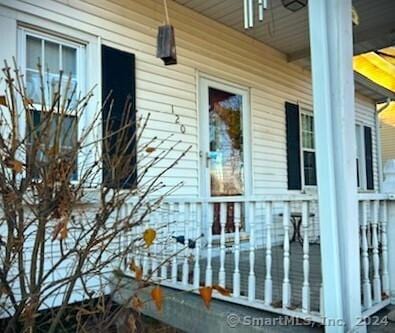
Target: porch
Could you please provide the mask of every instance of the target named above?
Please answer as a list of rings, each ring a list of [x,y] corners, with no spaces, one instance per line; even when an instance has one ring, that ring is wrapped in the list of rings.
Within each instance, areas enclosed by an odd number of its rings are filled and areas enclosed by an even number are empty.
[[[305,195],[293,196],[273,196],[258,200],[246,200],[231,198],[225,202],[217,200],[204,201],[196,200],[167,201],[152,215],[149,224],[159,230],[158,240],[149,250],[138,253],[133,259],[143,270],[144,275],[165,286],[181,290],[198,293],[200,286],[220,285],[230,291],[230,295],[226,296],[214,291],[213,297],[223,301],[324,324],[323,305],[319,216],[316,197]],[[366,318],[390,304],[389,288],[387,237],[388,209],[387,204],[388,196],[384,194],[360,194],[358,199],[359,205],[359,229],[361,272],[361,303],[363,307],[362,318]],[[300,229],[295,222],[295,216],[300,224]],[[233,224],[234,230],[228,229]],[[220,230],[216,228],[219,221]]]

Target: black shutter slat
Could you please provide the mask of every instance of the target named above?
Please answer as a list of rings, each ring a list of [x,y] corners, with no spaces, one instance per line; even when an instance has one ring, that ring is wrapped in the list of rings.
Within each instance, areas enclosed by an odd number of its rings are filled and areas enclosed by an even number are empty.
[[[373,166],[372,135],[372,130],[370,127],[364,126],[364,134],[365,152],[366,174],[366,186],[367,190],[374,190],[374,173]]]
[[[136,129],[136,111],[135,57],[134,54],[129,53],[103,45],[102,50],[102,102],[108,101],[104,106],[102,114],[103,120],[103,134],[104,134],[106,123],[111,124],[110,131],[115,132],[124,127],[126,123],[132,123],[133,125],[127,129],[129,138],[135,137]],[[125,154],[121,154],[126,157],[122,162],[122,166],[117,170],[111,170],[111,166],[103,160],[103,179],[106,186],[123,188],[128,189],[136,187],[137,174],[136,167],[137,160],[136,155],[136,142],[133,142],[127,149]],[[108,140],[108,151],[103,151],[104,154],[108,154],[112,157],[119,153],[119,145],[117,146],[117,141],[122,135],[118,134],[120,136],[114,135]],[[125,117],[129,108],[133,111],[131,115],[132,119],[126,120]],[[113,102],[111,110],[109,108]],[[106,149],[104,144],[103,150]]]
[[[299,109],[298,105],[291,103],[287,102],[285,103],[286,121],[286,128],[287,150],[287,160],[288,182],[288,190],[301,190],[302,186],[301,175],[300,136]]]

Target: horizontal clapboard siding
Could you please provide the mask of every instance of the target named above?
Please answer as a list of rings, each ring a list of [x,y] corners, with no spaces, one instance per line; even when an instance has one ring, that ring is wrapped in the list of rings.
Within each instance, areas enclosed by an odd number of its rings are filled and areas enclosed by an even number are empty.
[[[382,158],[384,163],[391,159],[395,159],[395,112],[394,103],[392,103],[392,106],[385,110],[380,114],[380,122],[381,138]]]
[[[171,140],[182,140],[183,144],[175,151],[180,152],[188,145],[192,145],[191,151],[164,181],[174,183],[176,179],[185,176],[186,185],[175,194],[194,196],[199,195],[199,152],[197,96],[197,77],[200,72],[221,78],[250,88],[251,100],[253,190],[255,194],[273,193],[284,193],[287,189],[286,143],[284,101],[311,105],[311,84],[310,73],[294,64],[287,64],[285,55],[253,40],[241,33],[233,30],[173,2],[169,3],[170,19],[176,30],[178,65],[166,67],[155,57],[157,28],[164,20],[162,3],[157,1],[141,0],[43,0],[38,3],[33,0],[0,0],[0,4],[15,8],[19,13],[23,12],[53,20],[69,27],[77,27],[86,33],[101,37],[103,43],[136,54],[136,72],[137,108],[141,114],[152,113],[152,119],[145,134],[146,139],[156,135],[162,139],[172,132],[176,134]],[[363,97],[357,95],[357,121],[374,128],[374,103]],[[180,116],[180,120],[186,127],[186,134],[181,134],[172,112],[170,104],[174,105],[174,112]],[[376,134],[373,132],[373,148],[375,180],[377,186],[377,161]],[[17,15],[21,21],[29,19],[29,15]]]

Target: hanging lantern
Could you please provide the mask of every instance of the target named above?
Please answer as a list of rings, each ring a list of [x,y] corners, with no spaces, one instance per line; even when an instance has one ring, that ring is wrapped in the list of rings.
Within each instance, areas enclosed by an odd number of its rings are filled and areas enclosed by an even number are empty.
[[[158,30],[157,41],[157,57],[162,59],[165,65],[170,65],[177,64],[176,46],[175,42],[175,38],[174,27],[169,24],[165,24],[167,25],[160,26]]]
[[[306,7],[308,0],[282,0],[282,3],[284,7],[293,12],[295,12],[305,7]]]

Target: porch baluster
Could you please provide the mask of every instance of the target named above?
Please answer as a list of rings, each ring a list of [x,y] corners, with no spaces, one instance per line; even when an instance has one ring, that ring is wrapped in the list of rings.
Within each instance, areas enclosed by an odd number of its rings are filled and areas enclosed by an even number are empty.
[[[283,253],[283,258],[284,276],[282,288],[282,303],[284,309],[290,306],[291,300],[291,284],[289,279],[290,265],[290,244],[289,229],[290,219],[289,202],[285,201],[283,205],[283,226],[284,230]]]
[[[383,200],[382,205],[382,214],[381,231],[382,261],[382,285],[383,293],[388,296],[390,294],[388,266],[388,243],[387,236],[388,238],[387,231],[388,216],[387,207],[387,202]]]
[[[161,224],[167,225],[166,235],[166,239],[162,245],[161,246],[161,258],[162,256],[161,270],[160,274],[161,276],[161,280],[165,280],[167,279],[167,275],[168,267],[166,260],[166,250],[168,247],[169,241],[168,237],[170,237],[170,229],[169,222],[170,224],[169,213],[169,209],[170,209],[169,205],[165,205],[166,209],[163,210],[161,214]]]
[[[188,282],[189,272],[188,255],[190,250],[188,246],[188,241],[191,237],[190,236],[191,225],[190,220],[190,205],[188,204],[180,204],[180,211],[179,216],[178,223],[183,223],[184,227],[184,233],[185,245],[186,249],[182,252],[182,256],[184,257],[183,263],[182,274],[182,284],[187,286]]]
[[[193,281],[193,285],[195,289],[199,288],[200,282],[200,257],[201,239],[202,235],[201,234],[201,222],[206,220],[202,217],[202,212],[201,205],[199,204],[197,205],[193,203],[191,205],[191,212],[192,220],[191,218],[192,223],[196,223],[196,232],[195,237],[196,241],[195,250],[195,257]]]
[[[381,286],[379,266],[380,266],[379,248],[378,241],[378,232],[379,210],[379,201],[375,200],[373,203],[372,229],[373,263],[373,300],[376,304],[381,301]]]
[[[223,287],[225,287],[226,278],[225,265],[226,247],[225,240],[226,242],[225,233],[225,228],[227,217],[227,204],[225,203],[221,203],[220,206],[220,222],[221,226],[220,243],[220,259],[219,280],[219,285]]]
[[[151,263],[152,277],[155,281],[156,280],[158,276],[158,262],[157,258],[158,252],[158,244],[157,240],[154,240],[152,247],[153,250],[151,254]],[[157,215],[158,217],[158,212],[152,212],[151,215],[150,224],[150,228],[154,228],[153,229],[157,228],[157,224],[158,220]]]
[[[369,201],[362,201],[362,212],[361,227],[362,249],[362,267],[363,279],[362,283],[363,291],[363,299],[365,308],[369,308],[372,306],[371,291],[371,286],[369,278],[369,263],[368,250],[367,229],[368,221],[367,212]]]
[[[177,283],[177,254],[176,256],[177,250],[177,243],[174,239],[173,244],[172,258],[171,273],[171,279],[173,283]],[[169,222],[174,236],[177,236],[176,231],[177,233],[177,230],[175,220],[177,219],[176,216],[175,204],[171,203],[170,204],[170,209]]]
[[[212,284],[212,230],[212,225],[214,221],[214,205],[206,204],[205,205],[205,210],[207,213],[207,220],[205,221],[207,228],[207,243],[208,241],[207,250],[207,264],[206,268],[205,285],[207,286],[211,286]]]
[[[272,257],[271,231],[272,223],[272,202],[268,201],[265,206],[266,212],[266,269],[265,286],[265,290],[264,301],[266,305],[271,305],[272,301],[272,274],[271,276]]]
[[[248,300],[251,301],[255,300],[256,294],[256,287],[255,266],[254,268],[255,262],[255,234],[254,236],[255,228],[255,209],[256,205],[253,201],[248,204],[248,214],[250,233],[250,237],[249,241],[250,245],[249,254],[249,264],[250,268],[248,280]]]
[[[241,215],[241,203],[235,203],[234,206],[234,216],[235,234],[234,257],[234,263],[235,267],[233,275],[233,296],[236,297],[240,296],[240,272],[239,268],[240,256],[240,237]]]
[[[303,238],[303,274],[304,278],[302,290],[302,310],[305,314],[310,312],[310,291],[309,276],[310,272],[309,253],[309,217],[310,219],[309,212],[309,202],[305,200],[302,204],[302,216]]]

